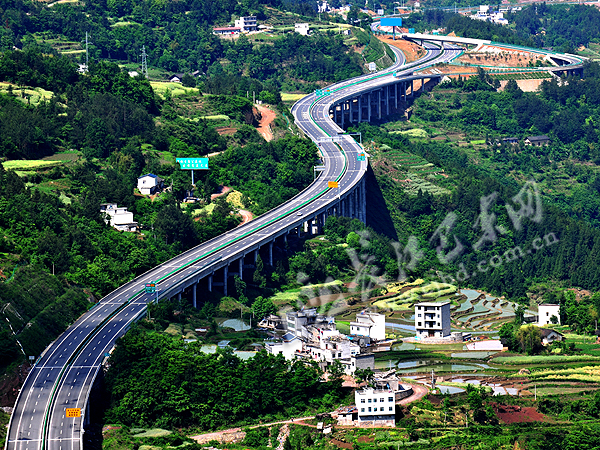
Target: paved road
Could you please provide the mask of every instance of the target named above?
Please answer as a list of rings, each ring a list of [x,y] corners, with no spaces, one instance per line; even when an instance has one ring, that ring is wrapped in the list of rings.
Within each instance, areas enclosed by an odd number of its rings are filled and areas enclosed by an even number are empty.
[[[84,418],[66,418],[66,408],[81,408],[84,414],[91,386],[106,355],[114,346],[117,339],[125,333],[131,323],[145,314],[147,302],[154,300],[154,295],[142,292],[144,283],[155,282],[163,295],[170,295],[169,291],[189,279],[209,272],[212,267],[229,262],[271,240],[274,236],[298,226],[307,216],[323,210],[362,178],[367,166],[366,162],[357,160],[356,155],[361,149],[349,136],[341,144],[342,152],[334,143],[325,143],[320,147],[326,169],[308,188],[286,203],[246,224],[190,250],[125,284],[104,298],[91,310],[80,318],[46,349],[26,379],[12,414],[7,437],[7,448],[11,450],[30,450],[45,449],[68,450],[81,448]],[[328,134],[333,135],[343,131],[328,118],[329,104],[346,95],[385,84],[391,80],[391,73],[404,62],[401,52],[394,50],[398,58],[397,63],[386,71],[337,84],[331,88],[338,89],[330,96],[317,100],[313,94],[302,99],[292,108],[299,126],[313,139]],[[433,44],[426,44],[428,51],[421,64],[426,65],[434,58],[447,58],[449,53],[443,53]],[[327,189],[328,180],[339,180],[339,189]]]

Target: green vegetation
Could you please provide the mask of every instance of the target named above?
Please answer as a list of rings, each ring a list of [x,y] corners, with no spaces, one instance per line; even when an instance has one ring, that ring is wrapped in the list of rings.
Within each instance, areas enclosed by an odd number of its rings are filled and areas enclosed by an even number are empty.
[[[534,364],[545,363],[543,364],[563,363],[587,361],[592,361],[600,359],[600,357],[596,357],[588,355],[537,355],[533,356],[498,356],[493,359],[493,363],[497,364],[510,365]]]
[[[312,365],[299,361],[289,363],[282,356],[274,357],[262,351],[248,361],[242,361],[229,350],[219,351],[213,354],[204,354],[198,342],[186,343],[179,337],[173,337],[153,331],[152,323],[135,327],[120,340],[110,359],[111,369],[107,374],[106,383],[111,396],[111,405],[106,414],[107,421],[139,426],[176,427],[197,427],[201,429],[212,429],[233,424],[251,423],[259,419],[270,420],[274,417],[294,416],[310,409],[331,408],[344,397],[340,378],[324,383],[320,381],[321,372]]]

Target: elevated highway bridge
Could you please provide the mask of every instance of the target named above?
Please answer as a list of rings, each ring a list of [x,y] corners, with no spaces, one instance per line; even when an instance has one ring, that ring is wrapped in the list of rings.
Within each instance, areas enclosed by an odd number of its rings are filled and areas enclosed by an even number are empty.
[[[322,164],[319,177],[303,191],[285,203],[252,221],[185,252],[126,283],[105,297],[72,325],[44,351],[27,377],[16,402],[7,433],[6,448],[10,450],[74,450],[83,448],[85,427],[89,420],[90,392],[102,366],[119,337],[123,335],[132,323],[145,315],[148,303],[159,299],[186,296],[196,307],[203,291],[218,288],[227,296],[229,282],[235,273],[242,278],[261,252],[266,263],[273,264],[273,246],[286,240],[289,234],[308,235],[319,231],[328,216],[334,214],[366,220],[366,195],[365,176],[368,162],[357,156],[364,151],[354,139],[344,134],[343,126],[348,122],[369,120],[387,113],[391,107],[414,92],[408,84],[421,77],[415,72],[437,62],[448,62],[458,54],[455,47],[425,40],[426,55],[418,61],[406,66],[402,53],[393,47],[397,62],[387,69],[332,85],[318,96],[314,93],[298,101],[291,109],[298,127],[315,142],[319,142]],[[154,281],[159,294],[146,293],[143,285]],[[68,417],[67,409],[82,412],[75,417]],[[328,188],[328,181],[336,181],[339,188]]]

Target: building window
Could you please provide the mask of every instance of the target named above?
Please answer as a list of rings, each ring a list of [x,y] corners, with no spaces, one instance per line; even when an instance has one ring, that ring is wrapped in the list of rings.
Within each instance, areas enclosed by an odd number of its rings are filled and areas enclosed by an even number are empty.
[[[389,402],[393,402],[394,401],[394,397],[388,397],[388,400]]]
[[[421,322],[418,322],[418,326],[421,327]]]
[[[365,408],[361,408],[361,412],[364,412],[365,410]]]
[[[369,398],[368,401],[368,403],[371,403],[372,401],[373,400]]]
[[[374,398],[373,401],[375,404],[377,402],[377,398]]]
[[[389,409],[389,411],[393,411],[393,407],[390,406]]]
[[[421,314],[418,314],[418,317],[421,317]]]
[[[341,352],[339,353],[338,354],[338,358],[341,358],[342,354]]]
[[[384,402],[385,401],[384,398],[380,398],[380,402]]]
[[[368,412],[371,412],[371,407],[368,407]]]
[[[361,399],[361,403],[365,403],[365,399]]]

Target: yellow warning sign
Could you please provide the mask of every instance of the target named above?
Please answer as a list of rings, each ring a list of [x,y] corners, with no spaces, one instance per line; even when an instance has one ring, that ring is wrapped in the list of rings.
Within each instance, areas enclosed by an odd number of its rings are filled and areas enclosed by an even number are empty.
[[[331,188],[338,188],[338,182],[336,181],[329,181],[328,183],[328,187]]]
[[[81,409],[79,408],[67,408],[66,411],[66,418],[76,418],[81,417]]]

